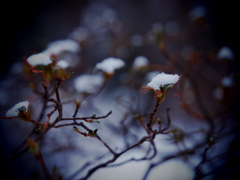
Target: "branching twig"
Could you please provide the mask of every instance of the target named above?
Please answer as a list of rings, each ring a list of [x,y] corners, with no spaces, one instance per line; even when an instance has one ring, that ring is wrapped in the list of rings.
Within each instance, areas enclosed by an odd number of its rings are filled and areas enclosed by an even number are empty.
[[[144,142],[147,141],[151,141],[151,143],[154,139],[156,134],[151,134],[153,135],[145,136],[142,138],[137,142],[131,146],[122,151],[123,152],[118,153],[114,153],[114,155],[112,159],[107,161],[106,162],[99,165],[89,170],[86,176],[82,178],[81,179],[81,180],[85,180],[89,178],[95,171],[99,169],[107,166],[111,163],[115,162],[119,157],[128,151],[134,148],[139,146],[140,145]],[[154,155],[155,157],[155,152]]]

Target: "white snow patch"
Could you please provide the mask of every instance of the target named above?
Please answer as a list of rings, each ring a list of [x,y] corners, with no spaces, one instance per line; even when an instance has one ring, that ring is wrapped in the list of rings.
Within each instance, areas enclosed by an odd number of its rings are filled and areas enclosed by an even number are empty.
[[[139,69],[139,68],[148,66],[149,62],[149,60],[144,56],[137,56],[134,60],[133,65],[132,65],[134,69]]]
[[[43,65],[47,65],[52,63],[51,58],[50,60],[50,56],[47,55],[42,53],[40,53],[32,55],[27,58],[27,62],[32,66]]]
[[[22,107],[25,107],[27,112],[29,104],[29,102],[27,101],[22,101],[24,102],[20,102],[18,103],[6,112],[6,117],[14,117],[18,116],[19,110],[18,109]]]
[[[103,61],[96,64],[96,68],[103,71],[107,73],[114,73],[115,70],[120,68],[124,66],[125,64],[125,63],[122,59],[111,57],[108,58],[103,60]]]
[[[217,56],[219,59],[230,59],[230,60],[234,59],[234,55],[233,52],[229,47],[225,46],[221,48],[218,53]]]
[[[174,84],[178,81],[180,76],[176,74],[175,75],[171,74],[168,74],[163,73],[159,74],[152,79],[150,83],[147,84],[147,87],[150,87],[154,89],[155,90],[160,89],[158,88],[162,87],[167,84]]]
[[[192,180],[194,177],[194,173],[191,167],[181,161],[177,160],[170,160],[153,169],[151,173],[149,175],[148,180],[164,179],[165,180],[178,180],[182,179],[187,180]]]
[[[66,52],[69,52],[76,53],[80,51],[81,49],[80,45],[75,41],[70,39],[66,39],[62,40],[58,40],[53,42],[48,45],[46,50],[42,52],[45,54],[49,55],[49,56],[53,54],[56,55],[60,54],[60,53],[68,51]]]
[[[61,60],[57,62],[57,66],[60,68],[65,69],[69,67],[69,63],[68,62],[64,60]]]

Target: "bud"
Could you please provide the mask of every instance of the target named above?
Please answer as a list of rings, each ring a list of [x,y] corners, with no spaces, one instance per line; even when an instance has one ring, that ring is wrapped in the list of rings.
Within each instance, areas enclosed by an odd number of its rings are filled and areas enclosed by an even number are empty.
[[[81,101],[75,100],[76,107],[78,110],[81,106]]]
[[[35,156],[39,155],[39,147],[38,143],[33,140],[29,138],[27,138],[27,142],[29,151],[35,155]]]
[[[27,110],[25,106],[23,106],[18,109],[19,113],[18,114],[18,118],[24,121],[31,121],[31,117],[29,113],[28,114]]]
[[[154,77],[147,85],[148,88],[153,89],[155,93],[155,97],[158,103],[164,102],[163,101],[166,97],[169,92],[178,82],[180,78],[180,76],[176,74],[175,75],[162,73]]]
[[[93,130],[95,131],[89,130],[89,136],[92,137],[96,137],[96,132],[97,134],[98,129]]]

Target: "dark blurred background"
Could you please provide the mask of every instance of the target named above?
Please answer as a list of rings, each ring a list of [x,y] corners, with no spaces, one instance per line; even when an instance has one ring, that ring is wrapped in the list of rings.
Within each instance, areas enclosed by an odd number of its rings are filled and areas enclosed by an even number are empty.
[[[22,60],[23,56],[28,56],[33,53],[43,50],[48,43],[54,40],[59,39],[65,38],[75,27],[79,25],[80,21],[80,15],[83,8],[88,4],[87,0],[45,0],[27,1],[8,1],[1,7],[6,10],[7,14],[2,12],[3,42],[3,53],[1,69],[1,79],[7,78],[7,73],[10,66],[13,62],[18,62]]]
[[[128,1],[106,0],[99,1],[75,0],[43,0],[27,1],[23,1],[6,1],[2,6],[1,17],[2,15],[2,57],[1,61],[3,62],[0,67],[1,75],[0,79],[4,79],[11,64],[21,60],[23,56],[27,56],[32,53],[43,49],[47,43],[60,38],[64,38],[76,27],[80,24],[80,16],[83,9],[93,2],[105,2],[116,8],[122,16],[125,15],[130,16],[129,21],[139,19],[136,13],[131,14],[128,8],[134,8],[139,9],[139,15],[146,12],[141,12],[141,9],[144,9],[144,4],[149,0],[132,0]],[[182,15],[186,14],[193,8],[200,5],[205,6],[208,12],[208,21],[214,32],[213,34],[216,44],[228,46],[233,49],[233,50],[237,60],[239,55],[236,44],[236,40],[239,28],[237,24],[238,5],[236,0],[204,0],[180,0],[172,2],[177,5],[174,5],[177,11],[182,11]],[[145,27],[147,29],[148,22],[143,21],[133,23],[141,28]],[[159,0],[151,0],[154,2]],[[163,15],[168,13],[164,12]]]

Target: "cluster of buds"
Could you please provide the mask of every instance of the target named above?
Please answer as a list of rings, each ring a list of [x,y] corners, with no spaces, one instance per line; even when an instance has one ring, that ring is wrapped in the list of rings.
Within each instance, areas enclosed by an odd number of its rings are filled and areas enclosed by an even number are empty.
[[[52,79],[54,77],[56,77],[64,79],[68,79],[71,75],[71,73],[67,72],[66,69],[69,65],[69,63],[68,62],[64,60],[56,61],[56,56],[54,55],[49,56],[49,55],[43,53],[40,53],[29,56],[28,58],[24,58],[24,62],[26,66],[32,70],[32,72],[36,73],[40,73],[42,74],[45,81],[45,82],[49,83]]]
[[[105,80],[109,80],[114,74],[115,70],[123,67],[124,65],[125,67],[125,63],[122,59],[111,57],[108,58],[103,60],[103,61],[96,64],[96,69],[97,69],[103,72],[103,75]]]

